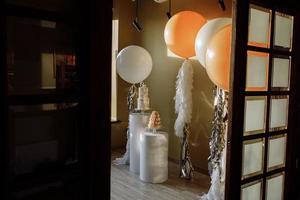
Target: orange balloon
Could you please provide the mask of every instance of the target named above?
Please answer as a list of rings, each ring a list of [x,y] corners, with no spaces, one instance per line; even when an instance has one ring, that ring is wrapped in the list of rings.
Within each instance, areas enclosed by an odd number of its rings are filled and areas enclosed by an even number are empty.
[[[206,54],[206,67],[209,78],[211,79],[213,83],[222,89],[226,90],[227,92],[229,89],[229,79],[230,67],[231,45],[231,35],[232,25],[227,25],[215,34],[211,40],[208,46]]]
[[[187,58],[195,56],[195,40],[198,32],[202,26],[206,23],[206,19],[201,15],[195,12],[191,11],[183,11],[174,15],[167,23],[164,32],[164,38],[168,49],[177,55],[182,57]]]

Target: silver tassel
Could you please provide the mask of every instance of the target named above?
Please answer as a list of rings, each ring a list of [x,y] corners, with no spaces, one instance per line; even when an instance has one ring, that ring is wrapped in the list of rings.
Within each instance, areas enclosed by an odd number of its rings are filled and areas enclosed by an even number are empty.
[[[113,162],[114,164],[119,165],[128,165],[130,160],[130,138],[129,140],[130,134],[129,127],[127,127],[127,139],[126,150],[125,154],[121,157],[120,158],[116,158]],[[134,111],[135,104],[134,103],[134,96],[135,98],[137,88],[136,87],[134,83],[129,89],[127,96],[127,100],[128,112],[130,113]]]
[[[134,83],[129,89],[127,96],[127,101],[128,109],[129,113],[133,111],[134,111],[135,106],[134,102],[134,98],[136,94],[137,89]]]
[[[208,159],[209,165],[209,172],[211,176],[213,171],[213,170],[218,167],[221,172],[221,159],[223,150],[225,147],[225,136],[227,120],[227,111],[228,93],[223,90],[219,88],[216,88],[215,93],[215,102],[214,104],[215,106],[213,124],[212,129],[212,133],[210,137],[209,145],[210,149],[210,155]]]
[[[189,143],[188,138],[190,134],[189,125],[187,124],[185,124],[184,131],[184,137],[182,138],[181,145],[180,164],[180,175],[178,175],[182,178],[190,180],[192,179],[193,175],[194,168],[193,168],[189,151]]]

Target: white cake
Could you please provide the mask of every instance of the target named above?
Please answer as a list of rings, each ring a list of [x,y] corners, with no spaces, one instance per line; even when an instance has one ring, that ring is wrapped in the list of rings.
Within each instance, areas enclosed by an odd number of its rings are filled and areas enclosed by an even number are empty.
[[[148,89],[146,85],[144,83],[143,85],[139,87],[138,93],[137,106],[137,110],[149,110],[150,108],[150,102],[148,93]]]

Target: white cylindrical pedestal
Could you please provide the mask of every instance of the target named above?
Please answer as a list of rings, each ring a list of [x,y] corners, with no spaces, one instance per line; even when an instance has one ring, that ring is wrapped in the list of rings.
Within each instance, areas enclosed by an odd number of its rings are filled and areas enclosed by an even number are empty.
[[[145,132],[142,136],[141,142],[140,165],[140,179],[145,182],[156,183],[162,183],[168,179],[168,133],[159,131],[154,134],[151,132]]]
[[[139,173],[140,171],[140,145],[141,135],[146,127],[149,119],[149,113],[130,113],[129,117],[129,121],[130,141],[130,171],[134,172],[135,173]]]

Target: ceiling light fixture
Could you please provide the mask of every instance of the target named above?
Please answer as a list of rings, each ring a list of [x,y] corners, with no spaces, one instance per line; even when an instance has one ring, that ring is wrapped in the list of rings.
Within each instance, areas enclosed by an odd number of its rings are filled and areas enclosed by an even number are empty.
[[[139,33],[142,29],[141,25],[139,24],[138,15],[139,1],[140,0],[135,0],[136,2],[136,15],[134,20],[133,23],[132,23],[135,28]]]
[[[169,8],[167,13],[166,14],[169,19],[172,17],[171,10],[171,0],[169,0]]]
[[[224,0],[218,0],[219,5],[222,10],[225,11],[226,10],[226,6]]]

